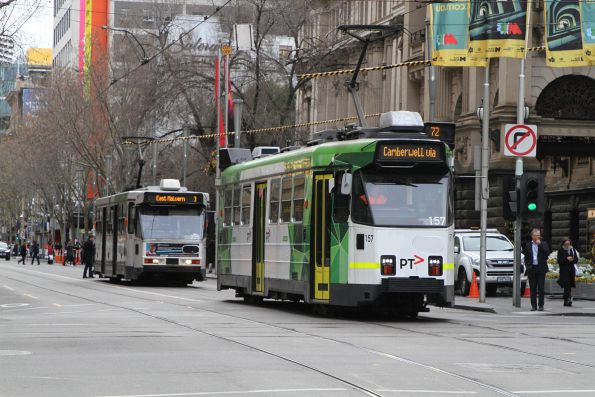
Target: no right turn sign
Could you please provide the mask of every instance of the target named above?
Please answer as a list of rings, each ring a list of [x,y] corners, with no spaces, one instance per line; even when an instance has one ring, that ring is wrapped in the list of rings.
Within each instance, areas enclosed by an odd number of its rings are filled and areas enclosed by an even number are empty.
[[[505,124],[504,146],[503,144],[504,149],[503,153],[505,156],[518,157],[536,157],[537,135],[537,125],[509,124]]]

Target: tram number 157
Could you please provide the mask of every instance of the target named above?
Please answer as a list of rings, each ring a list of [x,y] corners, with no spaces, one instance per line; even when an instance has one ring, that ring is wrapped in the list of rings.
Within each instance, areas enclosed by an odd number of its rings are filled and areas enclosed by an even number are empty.
[[[437,226],[441,226],[445,225],[445,222],[446,218],[442,216],[435,216],[431,217],[428,217],[430,224],[430,225]]]

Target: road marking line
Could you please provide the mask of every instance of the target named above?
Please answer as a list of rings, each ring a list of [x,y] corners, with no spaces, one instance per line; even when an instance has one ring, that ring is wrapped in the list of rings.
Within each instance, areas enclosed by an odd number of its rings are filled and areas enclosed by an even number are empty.
[[[39,298],[30,294],[24,293],[23,295],[28,297],[34,299],[38,300]]]
[[[478,394],[477,392],[473,391],[457,391],[435,390],[409,390],[405,389],[401,390],[389,389],[378,389],[375,391],[379,392],[383,392],[406,393],[417,393],[430,394],[434,393],[439,394]]]
[[[54,306],[58,307],[62,307],[62,305],[57,303],[53,303]]]
[[[133,292],[138,293],[143,293],[148,294],[165,297],[183,300],[185,301],[196,302],[202,302],[202,300],[191,299],[173,295],[164,294],[153,292],[141,290],[136,290],[131,288],[118,286],[113,286],[115,287]]]
[[[254,394],[277,393],[285,393],[308,392],[343,392],[348,390],[344,388],[308,388],[306,389],[281,389],[259,390],[228,391],[200,392],[181,393],[161,394],[124,395],[100,396],[101,397],[165,397],[188,396],[217,395],[231,395]]]
[[[42,309],[51,308],[46,306],[42,306],[40,307],[20,308],[16,309],[2,310],[2,313],[5,313],[19,311],[31,310]]]
[[[595,389],[590,389],[592,390],[539,390],[519,391],[515,391],[512,393],[525,394],[545,394],[564,393],[568,394],[575,393],[595,393]]]
[[[14,288],[10,287],[6,285],[4,285],[4,289],[5,288],[11,291],[14,291]]]

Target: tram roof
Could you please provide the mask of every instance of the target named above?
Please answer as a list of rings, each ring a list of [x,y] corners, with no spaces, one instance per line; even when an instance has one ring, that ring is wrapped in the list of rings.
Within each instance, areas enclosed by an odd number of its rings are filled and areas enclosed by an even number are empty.
[[[288,173],[331,165],[336,156],[342,154],[353,154],[357,157],[349,156],[348,164],[363,166],[373,162],[376,147],[376,143],[383,140],[371,138],[358,139],[328,142],[312,146],[308,146],[295,150],[235,164],[221,172],[222,184],[229,184],[237,181]],[[390,138],[391,141],[437,142],[436,140],[425,138],[403,138]]]

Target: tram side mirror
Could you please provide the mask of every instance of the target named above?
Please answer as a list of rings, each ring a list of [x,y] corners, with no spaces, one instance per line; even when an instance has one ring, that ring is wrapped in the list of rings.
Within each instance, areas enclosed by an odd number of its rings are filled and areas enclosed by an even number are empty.
[[[352,186],[352,174],[347,172],[342,175],[341,182],[341,188],[340,190],[341,194],[346,196],[351,194]]]

